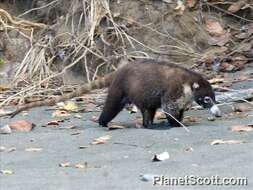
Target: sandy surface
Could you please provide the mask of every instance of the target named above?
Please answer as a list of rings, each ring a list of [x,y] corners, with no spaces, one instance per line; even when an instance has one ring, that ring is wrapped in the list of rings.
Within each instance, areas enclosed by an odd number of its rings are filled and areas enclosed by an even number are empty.
[[[161,124],[152,129],[136,129],[133,124],[136,114],[131,115],[124,110],[116,119],[130,128],[109,131],[100,127],[89,119],[94,115],[99,115],[99,113],[89,113],[83,114],[81,119],[71,117],[59,127],[41,127],[52,119],[52,111],[45,111],[45,108],[35,108],[26,116],[20,116],[11,120],[27,119],[37,124],[33,131],[27,133],[15,132],[9,135],[1,135],[1,145],[6,148],[17,147],[14,152],[1,152],[1,169],[11,170],[15,173],[7,176],[0,173],[0,190],[65,190],[96,189],[160,189],[161,186],[153,186],[151,181],[145,182],[140,179],[141,174],[163,175],[167,177],[183,177],[189,175],[210,177],[216,175],[220,177],[247,177],[249,185],[240,187],[236,186],[219,186],[219,189],[252,189],[253,177],[253,159],[252,144],[253,132],[247,132],[243,133],[231,132],[230,127],[237,124],[246,124],[252,121],[252,112],[242,119],[236,117],[232,119],[221,118],[214,121],[207,121],[208,113],[204,110],[192,111],[185,114],[199,117],[198,122],[189,125],[190,133],[186,132],[183,128],[169,128],[165,124]],[[173,186],[173,188],[166,186],[165,189],[218,189],[217,185],[209,185],[185,186]],[[245,144],[226,144],[213,146],[209,143],[215,139],[234,140],[245,140]],[[169,151],[170,159],[160,162],[152,162],[153,154]],[[74,164],[87,162],[88,169],[58,167],[60,163],[68,162]],[[112,137],[106,144],[90,145],[93,139],[108,134]],[[41,152],[28,152],[24,150],[31,147],[43,148]],[[76,129],[59,129],[61,127],[75,125]],[[9,123],[9,119],[2,119],[1,124]],[[79,146],[89,146],[85,149],[80,149]],[[227,112],[225,107],[222,111]]]

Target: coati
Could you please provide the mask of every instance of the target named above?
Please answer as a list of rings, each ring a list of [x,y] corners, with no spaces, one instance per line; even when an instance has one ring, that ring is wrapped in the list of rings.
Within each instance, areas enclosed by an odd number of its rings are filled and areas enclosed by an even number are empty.
[[[188,104],[195,100],[200,105],[205,108],[210,108],[212,113],[217,116],[220,116],[220,111],[215,104],[215,95],[210,83],[199,74],[178,65],[156,60],[144,59],[121,66],[118,70],[100,79],[94,81],[85,85],[73,92],[54,99],[36,102],[25,105],[16,110],[12,115],[13,116],[22,111],[34,107],[48,105],[52,105],[57,102],[67,100],[74,97],[79,96],[94,89],[99,89],[105,87],[109,87],[108,94],[103,110],[99,118],[99,125],[106,127],[109,122],[123,109],[125,105],[131,103],[136,105],[142,113],[143,119],[143,126],[146,127],[152,125],[155,113],[158,108],[162,108],[167,114],[168,123],[174,126],[178,126],[179,124],[174,118],[181,122],[184,112]]]
[[[122,110],[127,103],[131,103],[137,106],[141,112],[143,117],[143,126],[147,127],[153,124],[153,120],[157,109],[161,108],[169,114],[166,114],[169,124],[173,126],[177,126],[181,125],[177,122],[182,120],[184,111],[191,102],[195,101],[204,108],[210,108],[212,113],[217,116],[220,116],[220,111],[215,104],[215,95],[210,83],[199,74],[174,64],[152,60],[145,60],[135,63],[125,65],[116,72],[113,80],[108,91],[108,95],[102,112],[99,118],[99,125],[106,127],[109,122]]]

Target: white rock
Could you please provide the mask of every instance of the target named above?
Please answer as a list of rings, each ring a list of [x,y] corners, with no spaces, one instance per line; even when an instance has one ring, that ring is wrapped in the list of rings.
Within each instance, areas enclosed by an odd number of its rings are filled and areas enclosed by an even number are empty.
[[[170,156],[168,152],[164,152],[160,154],[156,154],[153,158],[152,160],[155,161],[162,161],[170,158]]]
[[[10,125],[3,125],[5,126],[0,126],[0,134],[8,134],[12,133],[12,131],[10,127],[8,126]]]

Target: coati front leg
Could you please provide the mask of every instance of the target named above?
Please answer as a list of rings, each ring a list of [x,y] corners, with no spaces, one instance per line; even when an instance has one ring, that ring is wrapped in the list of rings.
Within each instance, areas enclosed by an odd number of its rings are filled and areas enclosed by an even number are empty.
[[[179,110],[169,110],[165,112],[169,113],[171,114],[166,114],[167,119],[169,124],[174,127],[179,127],[181,126],[179,122],[181,122],[183,118],[183,115],[184,111],[182,108],[181,110],[177,111]]]
[[[141,112],[142,112],[143,120],[143,125],[146,129],[147,128],[153,124],[154,117],[156,112],[156,109],[142,109]]]
[[[124,98],[123,92],[121,89],[111,88],[108,93],[104,107],[102,112],[99,118],[99,125],[104,126],[102,127],[107,127],[107,124],[122,110],[128,101],[128,100],[125,96]]]
[[[162,108],[165,113],[167,119],[169,124],[174,127],[179,127],[181,126],[179,122],[181,122],[183,118],[184,110],[185,109],[180,108],[180,107],[176,101],[171,101],[170,99],[166,98],[162,98]]]

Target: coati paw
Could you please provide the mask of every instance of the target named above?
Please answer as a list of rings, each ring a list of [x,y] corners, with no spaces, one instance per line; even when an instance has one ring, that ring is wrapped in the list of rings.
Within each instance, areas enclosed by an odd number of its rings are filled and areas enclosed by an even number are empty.
[[[177,125],[172,125],[172,127],[183,127],[179,124]]]
[[[170,125],[168,126],[173,127],[182,127],[178,122],[174,121],[171,121],[167,123]]]
[[[152,129],[156,126],[153,124],[149,124],[147,125],[143,125],[142,124],[143,128],[149,129]]]

